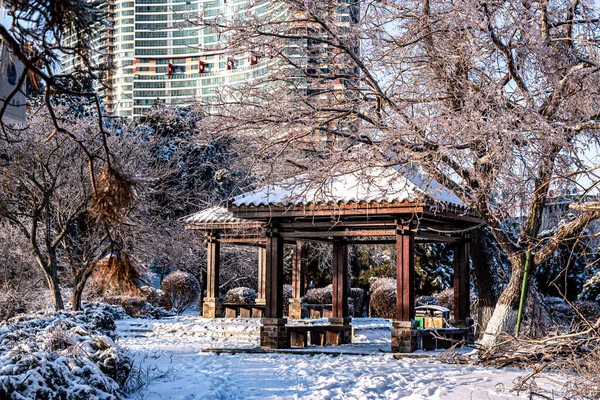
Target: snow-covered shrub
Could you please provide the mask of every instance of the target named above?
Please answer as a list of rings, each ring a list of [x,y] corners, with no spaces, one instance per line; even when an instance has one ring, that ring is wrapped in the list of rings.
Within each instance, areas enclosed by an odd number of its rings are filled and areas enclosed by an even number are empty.
[[[579,312],[578,316],[585,318],[587,321],[593,324],[600,319],[600,303],[593,301],[576,301],[572,304],[577,310]]]
[[[350,314],[357,317],[362,317],[365,303],[365,293],[364,289],[360,288],[351,288],[350,293],[350,299],[352,299],[353,307],[354,312]]]
[[[15,316],[20,313],[26,312],[26,305],[21,294],[19,294],[11,285],[7,284],[0,288],[0,321],[4,321]]]
[[[593,276],[587,280],[583,286],[583,289],[579,297],[580,300],[586,300],[595,301],[600,303],[600,270]]]
[[[232,289],[227,292],[225,299],[225,303],[235,304],[250,305],[254,304],[257,297],[256,291],[250,288],[246,287],[238,287]]]
[[[161,307],[156,307],[140,298],[129,296],[108,296],[103,299],[106,303],[117,306],[121,306],[127,315],[134,318],[153,318],[157,319],[163,317],[176,315],[172,312],[168,311]]]
[[[385,278],[374,281],[374,284],[380,281],[372,292],[370,302],[370,316],[375,317],[392,319],[395,317],[396,307],[396,282],[394,279]]]
[[[125,310],[126,314],[132,317],[139,317],[144,311],[146,307],[146,301],[140,298],[129,296],[109,296],[104,298],[105,302],[112,305],[120,306]]]
[[[126,380],[132,365],[131,359],[115,345],[111,337],[106,336],[107,330],[114,333],[114,318],[123,314],[121,309],[109,306],[87,303],[81,312],[62,311],[58,312],[42,312],[18,316],[0,324],[0,399],[89,399],[93,398],[116,399],[122,397],[121,386]]]
[[[141,286],[140,289],[141,296],[145,299],[146,302],[155,307],[163,307],[163,303],[162,305],[164,295],[163,291],[154,287],[150,286]]]
[[[396,279],[392,278],[377,278],[371,283],[370,290],[372,292],[376,291],[379,287],[387,286],[391,286],[396,287]]]
[[[439,306],[445,307],[449,309],[449,310],[453,310],[454,308],[454,290],[453,288],[449,288],[442,291],[437,294],[437,302]]]
[[[332,304],[332,297],[333,287],[331,284],[323,288],[319,288],[309,289],[306,294],[305,299],[308,304]]]
[[[188,308],[194,304],[200,294],[200,286],[196,278],[191,274],[181,271],[175,271],[167,276],[163,281],[161,287],[164,294],[165,307],[179,314],[183,313]]]

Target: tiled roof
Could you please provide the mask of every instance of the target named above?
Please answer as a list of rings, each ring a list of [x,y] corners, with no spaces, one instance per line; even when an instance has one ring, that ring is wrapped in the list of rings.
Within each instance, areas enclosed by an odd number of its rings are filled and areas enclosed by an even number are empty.
[[[426,202],[431,202],[443,206],[466,207],[464,203],[451,191],[436,181],[413,169],[386,168],[378,167],[328,178],[322,182],[310,182],[307,176],[303,175],[290,179],[280,184],[265,186],[239,196],[235,197],[231,203],[232,207],[289,206],[327,205],[361,203]]]

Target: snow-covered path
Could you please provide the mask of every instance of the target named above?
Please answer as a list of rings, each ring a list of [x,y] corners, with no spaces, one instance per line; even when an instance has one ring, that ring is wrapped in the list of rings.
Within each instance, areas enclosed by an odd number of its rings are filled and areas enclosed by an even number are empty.
[[[384,353],[365,356],[343,355],[336,357],[329,355],[280,354],[227,354],[201,353],[202,348],[215,347],[257,347],[257,320],[227,320],[219,322],[199,318],[185,317],[177,319],[156,321],[124,320],[117,324],[122,335],[119,344],[135,352],[137,361],[154,379],[130,398],[152,399],[345,399],[494,399],[527,398],[525,392],[521,397],[507,391],[524,371],[510,370],[499,370],[469,366],[444,365],[430,359],[396,359]]]

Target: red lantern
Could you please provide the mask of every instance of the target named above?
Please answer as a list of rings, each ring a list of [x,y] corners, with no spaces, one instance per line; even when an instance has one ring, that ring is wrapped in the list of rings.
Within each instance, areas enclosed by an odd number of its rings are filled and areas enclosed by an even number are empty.
[[[254,65],[258,64],[259,56],[255,53],[251,53],[250,58],[250,65]]]

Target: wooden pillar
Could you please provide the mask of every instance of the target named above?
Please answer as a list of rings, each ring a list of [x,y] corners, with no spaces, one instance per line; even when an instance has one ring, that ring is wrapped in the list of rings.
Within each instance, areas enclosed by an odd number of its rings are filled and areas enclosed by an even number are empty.
[[[214,236],[207,236],[207,298],[219,298],[219,281],[220,259],[220,244],[216,235]]]
[[[332,262],[333,276],[332,282],[333,286],[332,301],[332,312],[333,318],[347,318],[349,313],[348,310],[348,296],[349,292],[348,287],[348,249],[346,244],[341,241],[335,241],[333,244],[333,258]]]
[[[276,227],[267,228],[266,237],[266,268],[265,297],[266,301],[265,318],[283,318],[283,247],[284,243]]]
[[[265,295],[266,301],[264,318],[261,319],[260,336],[260,344],[261,348],[275,349],[290,348],[290,334],[286,327],[287,319],[283,317],[283,255],[284,243],[277,226],[269,226],[266,231],[266,268]]]
[[[207,259],[206,288],[206,297],[203,302],[203,316],[207,318],[221,317],[221,302],[219,296],[219,282],[220,260],[220,245],[219,238],[217,233],[212,232],[206,235],[207,251]]]
[[[301,298],[304,294],[304,288],[305,254],[305,250],[301,241],[297,241],[293,249],[292,262],[292,296],[289,300],[288,317],[291,319],[302,319],[302,300]]]
[[[414,297],[414,237],[412,232],[399,226],[399,229],[396,236],[396,275],[397,283],[396,306],[396,314],[393,324],[393,329],[391,333],[391,346],[392,352],[408,353],[417,350],[418,346],[418,333],[416,324],[414,320],[415,316]]]
[[[469,243],[458,243],[453,245],[454,257],[454,320],[465,321],[470,315],[470,282],[469,259]]]
[[[265,304],[266,300],[266,248],[260,247],[258,253],[258,290],[257,295],[256,304]]]
[[[297,241],[293,249],[292,264],[292,298],[301,298],[304,294],[305,263],[306,259],[306,251],[301,241]]]
[[[415,316],[414,303],[414,237],[412,233],[407,231],[399,231],[396,237],[396,268],[397,288],[396,311],[396,321],[409,321],[413,320]]]

